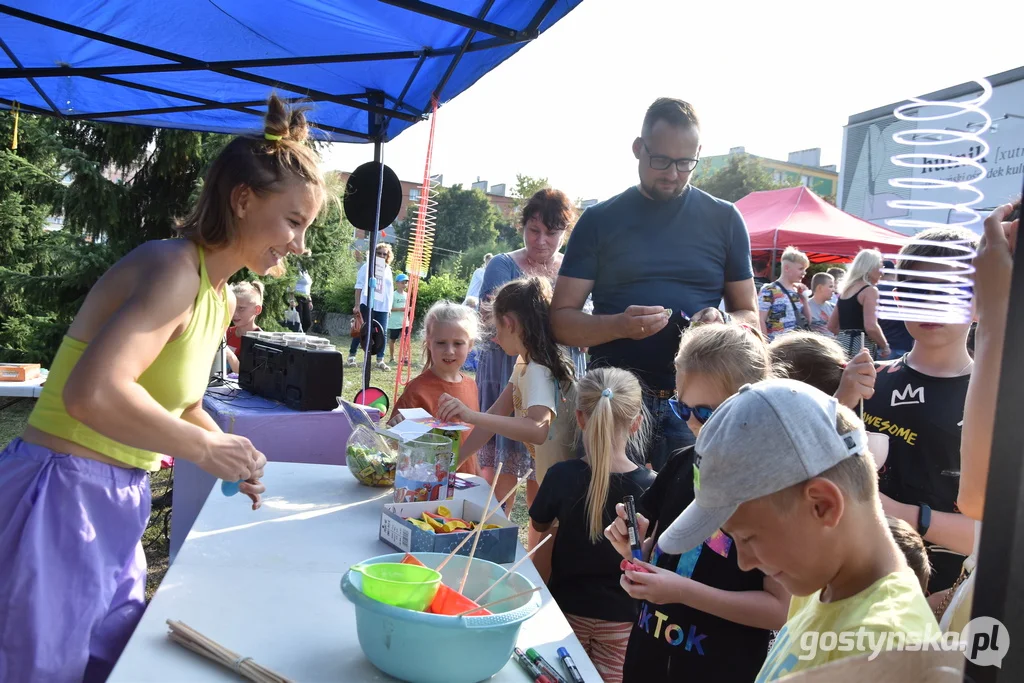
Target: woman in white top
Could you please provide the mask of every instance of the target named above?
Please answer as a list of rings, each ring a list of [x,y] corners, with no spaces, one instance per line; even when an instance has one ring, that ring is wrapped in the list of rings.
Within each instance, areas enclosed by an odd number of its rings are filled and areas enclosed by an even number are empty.
[[[295,288],[295,296],[297,309],[302,331],[308,334],[311,333],[313,308],[311,298],[312,278],[305,269],[300,269]]]
[[[367,285],[368,273],[368,263],[364,263],[358,272],[355,285],[355,304],[352,314],[365,324],[379,325],[382,335],[386,334],[387,327],[393,301],[394,288],[392,271],[390,265],[393,259],[393,253],[390,244],[378,244],[376,250],[376,261],[374,276],[376,285],[373,296],[372,313],[367,309],[364,291]],[[352,339],[348,364],[351,368],[356,365],[356,352],[361,344],[365,344],[366,337],[365,332]],[[384,345],[382,345],[377,355],[377,368],[388,371],[389,367],[384,360]]]

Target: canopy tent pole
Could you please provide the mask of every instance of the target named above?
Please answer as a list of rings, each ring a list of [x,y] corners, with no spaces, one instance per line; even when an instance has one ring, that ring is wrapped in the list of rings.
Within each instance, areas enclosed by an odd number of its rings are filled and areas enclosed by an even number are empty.
[[[370,387],[371,361],[371,346],[373,327],[373,306],[376,288],[375,256],[380,226],[384,168],[383,159],[383,133],[382,116],[374,113],[369,113],[370,123],[370,130],[374,137],[374,161],[378,166],[378,184],[374,222],[368,238],[366,295],[367,317],[365,324],[365,337],[362,390],[366,391]],[[369,96],[370,101],[383,101],[379,93],[374,93]]]

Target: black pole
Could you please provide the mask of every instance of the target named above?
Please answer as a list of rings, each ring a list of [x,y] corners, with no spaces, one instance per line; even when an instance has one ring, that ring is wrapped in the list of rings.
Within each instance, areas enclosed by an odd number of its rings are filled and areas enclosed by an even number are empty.
[[[978,556],[971,619],[984,616],[1001,621],[1008,637],[1024,638],[1024,593],[1019,568],[1024,565],[1024,456],[1024,420],[1020,420],[1020,408],[1024,401],[1024,357],[1020,354],[1024,344],[1024,315],[1016,315],[1013,311],[1024,311],[1024,261],[1021,257],[1021,246],[1019,241],[1014,260],[991,452],[983,519],[983,531]],[[1020,681],[1024,670],[1024,648],[1019,644],[1006,650],[1001,667],[976,665],[968,661],[965,668],[965,679],[978,683],[1007,683]]]
[[[374,136],[374,160],[378,165],[378,184],[376,200],[376,208],[374,222],[369,235],[367,258],[366,302],[368,317],[365,328],[365,338],[363,376],[362,389],[366,390],[370,386],[371,362],[371,344],[373,328],[373,305],[376,286],[375,273],[376,260],[375,255],[381,216],[381,206],[383,187],[383,118],[380,114],[369,113],[370,123],[369,130]],[[369,95],[369,100],[383,102],[383,97],[377,93]]]

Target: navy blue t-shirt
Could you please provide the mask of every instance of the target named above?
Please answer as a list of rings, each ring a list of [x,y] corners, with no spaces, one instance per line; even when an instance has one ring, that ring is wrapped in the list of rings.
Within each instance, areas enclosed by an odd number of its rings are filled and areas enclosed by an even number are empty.
[[[669,325],[657,334],[642,340],[621,339],[590,348],[591,367],[611,366],[632,370],[653,390],[674,388],[673,358],[678,349],[682,329],[686,326],[682,314],[690,316],[707,307],[717,307],[723,297],[725,283],[752,278],[749,235],[742,217],[735,206],[690,186],[680,198],[658,202],[645,197],[634,187],[585,211],[571,234],[559,275],[593,281],[594,315],[619,314],[631,305],[660,306],[673,310]]]

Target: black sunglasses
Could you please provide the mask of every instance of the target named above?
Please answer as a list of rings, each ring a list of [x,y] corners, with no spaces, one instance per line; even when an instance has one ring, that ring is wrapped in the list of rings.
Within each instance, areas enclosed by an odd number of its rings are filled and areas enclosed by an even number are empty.
[[[669,405],[676,417],[686,422],[692,414],[700,424],[705,424],[710,418],[714,412],[714,408],[704,405],[695,406],[691,407],[674,396],[669,399]]]

